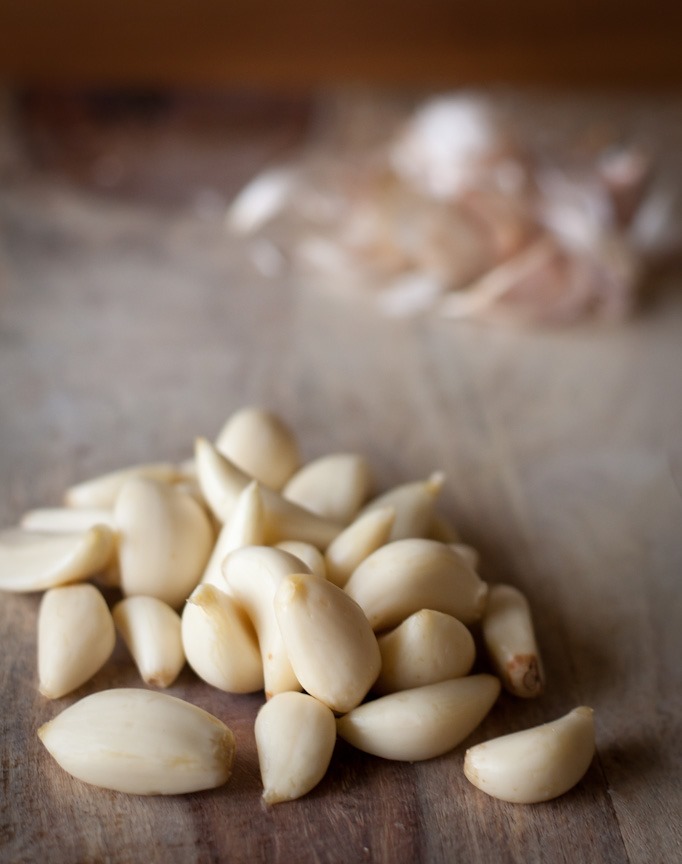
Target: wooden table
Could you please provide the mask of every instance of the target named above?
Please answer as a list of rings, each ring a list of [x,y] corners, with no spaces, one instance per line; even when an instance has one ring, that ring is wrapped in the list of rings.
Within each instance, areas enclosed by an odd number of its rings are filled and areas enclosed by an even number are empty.
[[[340,743],[327,778],[304,800],[268,808],[263,805],[252,728],[260,697],[227,696],[202,684],[186,669],[170,691],[219,715],[234,728],[239,746],[234,775],[225,788],[169,799],[131,797],[86,786],[59,770],[37,739],[36,728],[78,697],[110,686],[140,686],[122,645],[95,679],[71,697],[51,703],[37,693],[35,630],[39,596],[0,596],[0,861],[7,862],[364,862],[672,862],[682,859],[682,589],[682,296],[679,271],[657,281],[655,298],[634,322],[620,326],[585,325],[562,331],[525,331],[432,319],[393,320],[308,285],[267,281],[251,272],[238,245],[222,233],[220,197],[198,183],[195,197],[156,194],[173,187],[173,172],[155,187],[166,158],[199,154],[224,180],[223,193],[286,143],[296,110],[290,105],[243,139],[227,139],[222,150],[178,134],[161,147],[162,129],[136,162],[137,182],[111,189],[91,183],[87,129],[79,139],[59,112],[40,125],[4,119],[0,164],[0,523],[10,526],[30,507],[58,503],[67,484],[138,460],[186,458],[198,433],[213,436],[232,410],[251,402],[278,410],[297,431],[305,458],[336,450],[357,450],[370,457],[381,489],[443,468],[448,476],[442,508],[482,554],[484,578],[517,583],[531,598],[549,679],[545,697],[522,703],[504,695],[469,743],[552,719],[581,703],[596,709],[598,753],[583,782],[563,797],[544,805],[514,806],[492,800],[469,785],[462,773],[463,745],[440,759],[409,765],[365,756]],[[97,141],[114,142],[121,129],[103,122]]]

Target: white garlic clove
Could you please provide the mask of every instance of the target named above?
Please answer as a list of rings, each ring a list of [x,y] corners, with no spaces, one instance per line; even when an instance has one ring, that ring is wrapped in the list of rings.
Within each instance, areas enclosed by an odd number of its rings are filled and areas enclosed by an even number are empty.
[[[175,680],[185,664],[185,656],[182,644],[180,616],[169,606],[158,598],[146,596],[132,596],[124,599],[115,605],[111,612],[116,628],[121,635],[137,667],[143,681],[150,685],[164,688],[170,686]]]
[[[18,529],[10,529],[0,533],[0,591],[26,592],[41,591],[61,585],[83,581],[100,572],[110,564],[115,550],[115,537],[112,531],[104,525],[97,525],[83,532],[58,534],[29,532]]]
[[[499,681],[495,677],[483,674],[454,679],[387,695],[361,705],[337,720],[337,731],[340,737],[359,749],[382,758],[405,761],[419,761],[439,756],[453,749],[479,725],[496,700],[500,690]]]
[[[188,663],[200,678],[220,690],[235,693],[249,693],[264,689],[263,667],[256,633],[243,608],[232,598],[212,585],[203,584],[198,586],[189,598],[182,612],[182,642]]]
[[[540,695],[544,689],[544,672],[540,654],[536,642],[529,604],[522,592],[510,585],[497,584],[490,587],[487,605],[482,621],[482,633],[489,656],[505,688],[514,695],[525,698],[532,698]]]
[[[126,793],[145,795],[164,795],[188,793],[220,786],[230,778],[235,750],[234,737],[230,729],[214,716],[187,702],[158,692],[139,689],[114,689],[93,694],[72,705],[37,731],[46,748],[62,768],[73,776],[89,784]]]
[[[29,531],[49,533],[70,533],[86,531],[97,525],[104,525],[113,530],[115,529],[113,510],[100,508],[42,508],[29,511],[24,514],[20,521],[21,528],[25,531]]]
[[[457,530],[446,517],[439,513],[435,512],[426,534],[427,538],[448,544],[456,544],[460,542],[459,534]]]
[[[150,463],[137,465],[107,473],[69,487],[65,492],[64,499],[66,506],[77,508],[96,508],[113,509],[118,494],[128,480],[139,477],[157,481],[161,483],[173,483],[183,478],[176,465],[168,463]]]
[[[47,591],[41,601],[38,619],[38,668],[40,693],[52,699],[57,699],[75,690],[95,675],[111,656],[115,645],[115,630],[111,615],[103,596],[93,585],[83,584],[52,588]]]
[[[275,547],[295,556],[305,563],[311,572],[315,575],[323,579],[327,579],[325,558],[317,548],[311,544],[300,541],[289,540],[278,543]]]
[[[467,675],[470,671],[475,659],[475,646],[473,637],[467,627],[454,617],[434,610],[424,609],[406,618],[398,627],[378,639],[382,660],[381,671],[373,687],[375,693],[384,694],[405,690]]]
[[[391,505],[374,509],[360,516],[339,534],[327,547],[325,557],[327,579],[340,587],[344,587],[353,572],[366,557],[388,542],[395,516],[395,510]]]
[[[449,543],[450,548],[461,556],[466,562],[470,568],[477,572],[480,565],[480,556],[477,550],[473,547],[467,544],[461,543]]]
[[[280,490],[299,467],[300,461],[297,443],[292,432],[284,422],[272,412],[254,407],[246,407],[234,413],[224,425],[215,442],[216,449],[228,458],[245,473],[272,489]]]
[[[361,702],[379,673],[381,658],[376,638],[361,608],[342,589],[325,580],[310,574],[294,574],[282,579],[273,600],[278,624],[288,657],[298,681],[307,692],[337,712],[349,711]]]
[[[260,709],[255,722],[255,735],[263,787],[263,799],[268,805],[296,799],[304,795],[316,786],[324,776],[329,765],[336,741],[336,727],[333,711],[310,695],[297,692],[287,692],[275,695]]]
[[[353,453],[336,453],[319,458],[306,464],[291,477],[283,488],[282,493],[285,498],[319,515],[346,525],[353,519],[368,496],[373,484],[372,472],[367,461],[363,456]]]
[[[293,573],[305,572],[307,567],[301,560],[280,549],[253,546],[236,550],[228,555],[223,564],[223,572],[229,592],[243,608],[256,631],[262,662],[265,694],[267,698],[279,692],[302,689],[289,659],[275,613],[274,598],[280,583]]]
[[[213,585],[223,591],[227,589],[222,573],[222,564],[229,553],[239,548],[252,545],[263,545],[265,541],[265,520],[260,487],[256,481],[252,481],[239,495],[230,519],[221,528],[210,558],[200,582]]]
[[[197,584],[208,561],[214,542],[213,530],[205,511],[189,496],[173,487],[143,478],[133,478],[126,483],[120,492],[115,505],[115,515],[119,536],[119,557],[122,590],[126,596],[141,595],[156,597],[174,608],[179,607]]]
[[[451,615],[466,624],[474,623],[483,615],[488,587],[467,564],[461,556],[446,545],[435,541],[417,538],[395,541],[382,546],[362,562],[354,572],[345,586],[346,592],[362,607],[372,626],[377,631],[395,627],[411,614],[425,608],[436,610]]]
[[[595,750],[595,737],[593,711],[590,707],[581,706],[552,722],[484,742],[469,748],[465,755],[464,772],[469,782],[490,796],[514,803],[537,803],[549,800],[565,793],[581,780],[591,763]]]
[[[323,550],[341,530],[342,526],[310,512],[287,500],[271,488],[263,486],[261,492],[265,517],[266,539],[268,543],[276,543],[285,540],[300,540],[311,543]],[[240,469],[205,439],[199,438],[196,442],[196,461],[200,485],[208,503],[217,519],[223,522],[229,521],[239,494],[252,481],[251,477]]]
[[[380,507],[391,506],[395,508],[395,517],[390,536],[390,541],[426,536],[433,522],[436,502],[445,480],[445,475],[441,472],[435,472],[425,480],[399,485],[375,498],[361,510],[360,516]]]

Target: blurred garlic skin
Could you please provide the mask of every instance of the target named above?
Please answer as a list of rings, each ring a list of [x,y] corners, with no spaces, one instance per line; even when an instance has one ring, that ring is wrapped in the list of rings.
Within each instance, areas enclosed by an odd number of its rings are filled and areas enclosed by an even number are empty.
[[[362,562],[351,576],[344,589],[361,606],[375,631],[394,628],[412,614],[422,609],[431,609],[451,615],[465,624],[471,624],[479,620],[484,611],[488,590],[486,585],[460,555],[445,544],[425,539],[408,539],[393,542],[381,547]]]
[[[371,469],[366,459],[358,453],[336,453],[321,457],[302,466],[287,482],[282,491],[285,498],[321,516],[346,525],[353,520],[369,494],[373,484]]]
[[[395,509],[391,505],[372,509],[358,517],[333,540],[326,549],[325,558],[327,578],[340,587],[344,587],[355,569],[374,551],[388,542],[395,517]]]
[[[336,727],[333,711],[310,695],[297,692],[287,692],[275,695],[260,709],[255,722],[255,735],[261,775],[264,789],[262,798],[268,804],[274,804],[299,798],[315,787],[324,776],[329,765],[336,741]]]
[[[491,675],[474,675],[446,681],[387,695],[361,705],[337,720],[337,730],[340,737],[359,749],[383,758],[404,761],[418,761],[433,758],[452,750],[480,724],[496,700],[500,689],[499,681]]]
[[[46,592],[41,601],[38,618],[38,661],[39,691],[49,699],[57,699],[73,691],[92,678],[102,667],[112,654],[115,644],[115,630],[113,620],[103,596],[93,585],[84,584],[52,588]]]
[[[434,518],[436,502],[445,481],[445,475],[441,472],[435,472],[423,481],[410,482],[393,488],[370,501],[360,512],[360,517],[379,508],[390,506],[394,508],[395,516],[389,539],[391,541],[426,536]]]
[[[189,664],[200,678],[220,690],[233,693],[248,693],[262,690],[264,685],[263,667],[256,633],[244,609],[231,597],[210,584],[200,584],[190,596],[182,612],[181,629],[182,644]]]
[[[73,507],[113,509],[119,492],[128,480],[139,477],[156,481],[160,483],[173,483],[181,479],[182,475],[177,466],[170,463],[161,462],[136,465],[111,472],[74,485],[67,489],[64,498],[66,506]]]
[[[166,688],[174,682],[185,664],[185,655],[182,644],[180,615],[167,604],[155,597],[135,596],[123,599],[112,608],[112,616],[116,627],[127,647],[137,667],[143,681],[152,686]]]
[[[119,557],[122,589],[125,596],[142,595],[156,597],[175,609],[181,605],[199,581],[212,551],[214,540],[213,530],[205,511],[192,497],[170,486],[149,479],[136,477],[127,481],[118,495],[114,512],[119,535]]]
[[[555,721],[481,743],[467,750],[464,763],[464,775],[475,786],[493,797],[514,803],[537,803],[547,801],[565,793],[580,781],[589,767],[595,753],[595,736],[593,710],[582,705]]]
[[[245,473],[264,485],[279,491],[298,469],[300,464],[299,450],[294,434],[284,422],[272,412],[252,406],[241,409],[233,414],[227,421],[218,435],[215,443],[216,449],[228,458]]]
[[[95,693],[72,705],[37,731],[42,743],[62,768],[77,779],[104,788],[137,795],[175,795],[212,788],[223,784],[230,778],[235,750],[234,737],[230,729],[214,716],[187,702],[156,691],[122,688]]]
[[[292,574],[281,580],[274,597],[275,614],[287,654],[297,679],[307,692],[336,712],[348,712],[360,703],[379,674],[381,658],[376,638],[361,608],[341,589],[329,582],[311,574]]]
[[[0,532],[0,591],[25,592],[43,591],[55,587],[83,581],[101,572],[111,564],[116,549],[115,534],[104,525],[96,525],[85,531],[73,533],[47,533],[10,529]]]
[[[327,578],[325,558],[317,548],[311,544],[293,540],[291,541],[283,541],[277,544],[274,548],[280,549],[298,558],[305,563],[311,572],[316,576],[323,579]]]
[[[429,609],[423,609],[408,617],[396,628],[378,639],[381,656],[381,671],[373,687],[375,693],[384,694],[405,690],[467,675],[470,671],[475,659],[475,646],[473,638],[466,626],[452,616]]]

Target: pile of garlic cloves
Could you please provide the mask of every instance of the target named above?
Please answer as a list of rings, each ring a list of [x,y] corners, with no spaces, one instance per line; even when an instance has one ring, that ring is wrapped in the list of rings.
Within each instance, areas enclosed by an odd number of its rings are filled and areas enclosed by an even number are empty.
[[[544,689],[544,674],[527,599],[515,586],[486,584],[479,576],[477,551],[462,543],[437,506],[444,478],[440,472],[376,495],[370,466],[360,453],[333,453],[302,465],[295,436],[282,420],[268,411],[251,407],[234,412],[214,442],[198,437],[193,458],[182,464],[153,463],[127,468],[68,488],[64,506],[25,513],[20,526],[0,533],[0,591],[44,592],[38,615],[38,676],[40,693],[51,700],[68,696],[93,677],[109,660],[119,633],[148,688],[170,688],[186,662],[206,684],[232,694],[264,692],[266,701],[256,717],[255,734],[266,803],[273,804],[301,797],[317,785],[328,769],[338,736],[368,754],[407,762],[435,758],[457,747],[480,724],[495,703],[502,686],[519,698],[537,698]],[[236,747],[232,732],[221,720],[184,701],[152,689],[123,688],[94,693],[71,705],[37,732],[47,749],[65,770],[87,783],[134,794],[176,794],[214,787],[229,779]],[[465,758],[465,775],[487,794],[515,802],[543,801],[561,794],[581,780],[591,761],[595,745],[592,710],[581,706],[553,723],[471,747]],[[480,628],[490,671],[472,674],[477,648],[471,628]],[[110,609],[97,584],[120,588],[122,598]]]

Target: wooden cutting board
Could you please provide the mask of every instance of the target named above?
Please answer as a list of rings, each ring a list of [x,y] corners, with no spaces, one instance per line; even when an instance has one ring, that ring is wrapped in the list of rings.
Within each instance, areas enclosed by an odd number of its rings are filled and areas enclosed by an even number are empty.
[[[0,861],[5,862],[342,862],[671,862],[681,859],[682,605],[682,279],[678,272],[659,284],[659,295],[634,323],[614,327],[587,325],[564,331],[523,331],[428,319],[392,320],[312,286],[268,282],[255,276],[216,219],[190,209],[86,192],[63,176],[27,169],[5,176],[0,212],[0,524],[11,525],[30,507],[57,504],[66,485],[100,472],[147,459],[185,459],[197,434],[214,435],[231,410],[253,402],[278,410],[297,432],[305,459],[337,450],[357,450],[371,459],[380,489],[442,469],[448,475],[441,508],[481,552],[483,578],[521,586],[531,600],[548,676],[546,695],[524,703],[504,695],[467,744],[552,719],[581,703],[595,708],[598,752],[584,780],[566,796],[542,805],[515,806],[491,799],[472,787],[461,773],[465,745],[436,760],[406,765],[367,756],[340,742],[325,780],[306,799],[273,807],[263,806],[252,728],[261,697],[225,695],[201,683],[187,669],[169,691],[218,715],[234,729],[238,744],[234,775],[223,789],[169,799],[132,797],[87,786],[64,774],[39,743],[35,729],[78,698],[102,688],[141,685],[122,645],[95,679],[71,696],[51,703],[36,692],[36,596],[0,595]]]

